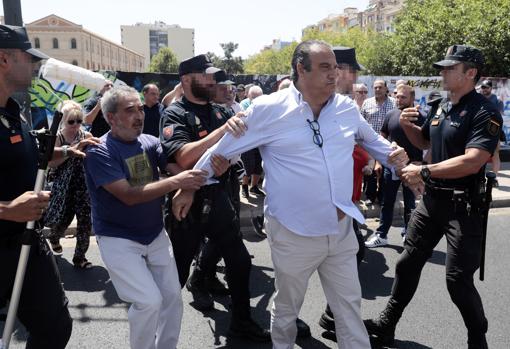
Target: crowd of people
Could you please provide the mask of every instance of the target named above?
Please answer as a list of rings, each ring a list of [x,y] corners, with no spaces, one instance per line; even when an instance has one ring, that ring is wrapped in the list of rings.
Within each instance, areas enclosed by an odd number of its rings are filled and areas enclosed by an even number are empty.
[[[141,91],[108,83],[82,106],[72,101],[64,102],[49,178],[51,192],[32,193],[37,165],[37,145],[11,94],[28,88],[35,67],[48,57],[31,47],[24,28],[0,25],[0,144],[4,147],[0,185],[0,262],[4,267],[0,274],[0,308],[10,299],[25,221],[40,220],[52,229],[47,242],[40,235],[34,238],[18,314],[29,333],[27,348],[64,348],[71,334],[72,323],[53,254],[62,254],[61,238],[75,216],[78,221],[73,265],[80,270],[94,267],[85,256],[93,230],[102,259],[119,298],[131,304],[128,313],[131,348],[177,348],[183,311],[181,288],[191,291],[195,308],[204,312],[214,308],[214,294],[231,296],[229,335],[263,343],[271,341],[274,349],[292,348],[297,337],[311,336],[309,326],[298,318],[311,274],[318,272],[328,305],[318,322],[342,348],[371,348],[371,340],[391,346],[398,321],[417,289],[421,270],[442,236],[447,237],[446,278],[449,293],[466,324],[468,349],[487,348],[487,322],[479,295],[473,283],[473,275],[480,265],[484,177],[486,163],[497,153],[502,123],[498,102],[491,93],[491,80],[482,81],[480,94],[475,89],[485,63],[482,53],[472,46],[452,45],[443,60],[434,64],[443,78],[447,99],[431,93],[428,114],[415,105],[415,90],[404,81],[398,81],[392,97],[385,80],[373,81],[374,97],[368,98],[368,86],[357,83],[357,73],[362,70],[353,48],[333,47],[322,41],[311,40],[298,43],[291,60],[292,74],[281,80],[267,96],[258,85],[237,85],[204,54],[182,61],[179,66],[180,83],[160,100],[159,86],[150,83]],[[357,271],[366,249],[387,246],[395,201],[401,183],[405,205],[402,252],[388,303],[377,319],[361,320],[361,288]],[[264,215],[252,219],[256,233],[267,238],[274,267],[275,288],[269,329],[253,320],[250,305],[250,273],[252,262],[240,229],[241,197],[265,197]],[[359,229],[365,220],[358,207],[363,190],[368,204],[381,204],[379,228],[367,242]],[[224,259],[226,285],[216,274],[219,260]]]

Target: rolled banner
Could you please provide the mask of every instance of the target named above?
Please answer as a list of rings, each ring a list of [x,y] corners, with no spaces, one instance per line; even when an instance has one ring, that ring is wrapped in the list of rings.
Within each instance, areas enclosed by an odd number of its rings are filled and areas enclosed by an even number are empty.
[[[41,67],[41,74],[43,78],[47,78],[64,81],[70,84],[78,85],[95,91],[100,91],[107,81],[104,76],[98,73],[70,64],[51,58],[46,61],[43,67]]]

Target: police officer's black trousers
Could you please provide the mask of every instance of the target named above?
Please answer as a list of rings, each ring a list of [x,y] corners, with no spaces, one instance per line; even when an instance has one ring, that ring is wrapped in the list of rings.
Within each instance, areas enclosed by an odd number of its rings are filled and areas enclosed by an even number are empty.
[[[397,307],[401,312],[411,300],[417,288],[422,269],[427,260],[431,257],[433,250],[444,234],[447,240],[446,277],[447,288],[451,298],[460,311],[468,331],[468,342],[478,349],[478,343],[485,342],[485,335],[488,326],[480,296],[473,283],[473,275],[480,265],[482,230],[482,220],[477,209],[472,209],[469,213],[465,203],[455,204],[451,199],[436,198],[426,193],[412,215],[408,227],[405,248],[396,266],[396,273],[392,291],[392,297],[396,302]]]
[[[200,222],[201,201],[200,197],[196,197],[196,202],[189,215],[192,215],[183,223],[176,223],[172,217],[166,216],[167,229],[170,233],[181,286],[184,286],[189,276],[191,264],[205,236],[209,237],[209,242],[225,261],[226,271],[226,279],[230,292],[232,301],[233,319],[248,319],[250,315],[250,303],[249,282],[251,266],[251,258],[241,238],[238,219],[227,192],[221,191],[215,194],[207,224]],[[212,267],[216,266],[212,263],[208,263]]]
[[[71,334],[72,326],[72,321],[67,308],[68,301],[64,293],[55,260],[45,241],[38,240],[33,243],[30,253],[20,299],[19,307],[17,315],[22,324],[26,327],[29,333],[25,348],[34,349],[56,349],[65,348]],[[11,295],[21,248],[21,244],[2,240],[0,244],[0,263],[1,267],[0,280],[0,308],[5,305]]]

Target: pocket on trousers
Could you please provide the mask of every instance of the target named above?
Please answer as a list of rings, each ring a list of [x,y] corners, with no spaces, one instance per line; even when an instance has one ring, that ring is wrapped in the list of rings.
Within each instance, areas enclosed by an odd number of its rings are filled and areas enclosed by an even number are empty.
[[[158,266],[165,266],[169,264],[173,258],[173,251],[171,246],[170,241],[166,233],[162,232],[153,242],[155,246],[151,246],[150,252],[147,257],[148,261],[151,265]]]

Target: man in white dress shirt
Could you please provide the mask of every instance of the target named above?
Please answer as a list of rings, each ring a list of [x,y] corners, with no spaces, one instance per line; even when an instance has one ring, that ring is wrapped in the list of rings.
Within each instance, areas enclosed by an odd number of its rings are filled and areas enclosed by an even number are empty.
[[[259,97],[243,119],[233,117],[228,124],[236,134],[245,134],[238,139],[228,134],[204,154],[195,167],[211,170],[211,154],[221,154],[228,159],[256,146],[260,149],[266,174],[264,188],[268,194],[264,206],[266,225],[275,273],[275,295],[271,312],[271,335],[274,349],[293,349],[297,331],[295,322],[303,302],[309,279],[313,272],[318,271],[323,288],[334,315],[339,348],[370,349],[369,338],[360,317],[361,289],[358,277],[356,259],[358,245],[352,226],[352,218],[362,223],[364,219],[352,201],[353,165],[352,151],[357,141],[378,160],[390,167],[402,168],[407,161],[407,156],[400,147],[395,151],[386,140],[378,135],[362,117],[351,99],[335,93],[336,59],[330,45],[321,41],[304,41],[297,46],[292,58],[293,82],[289,88],[267,96]],[[193,192],[180,192],[174,199],[173,212],[179,220],[186,215],[192,200]]]

